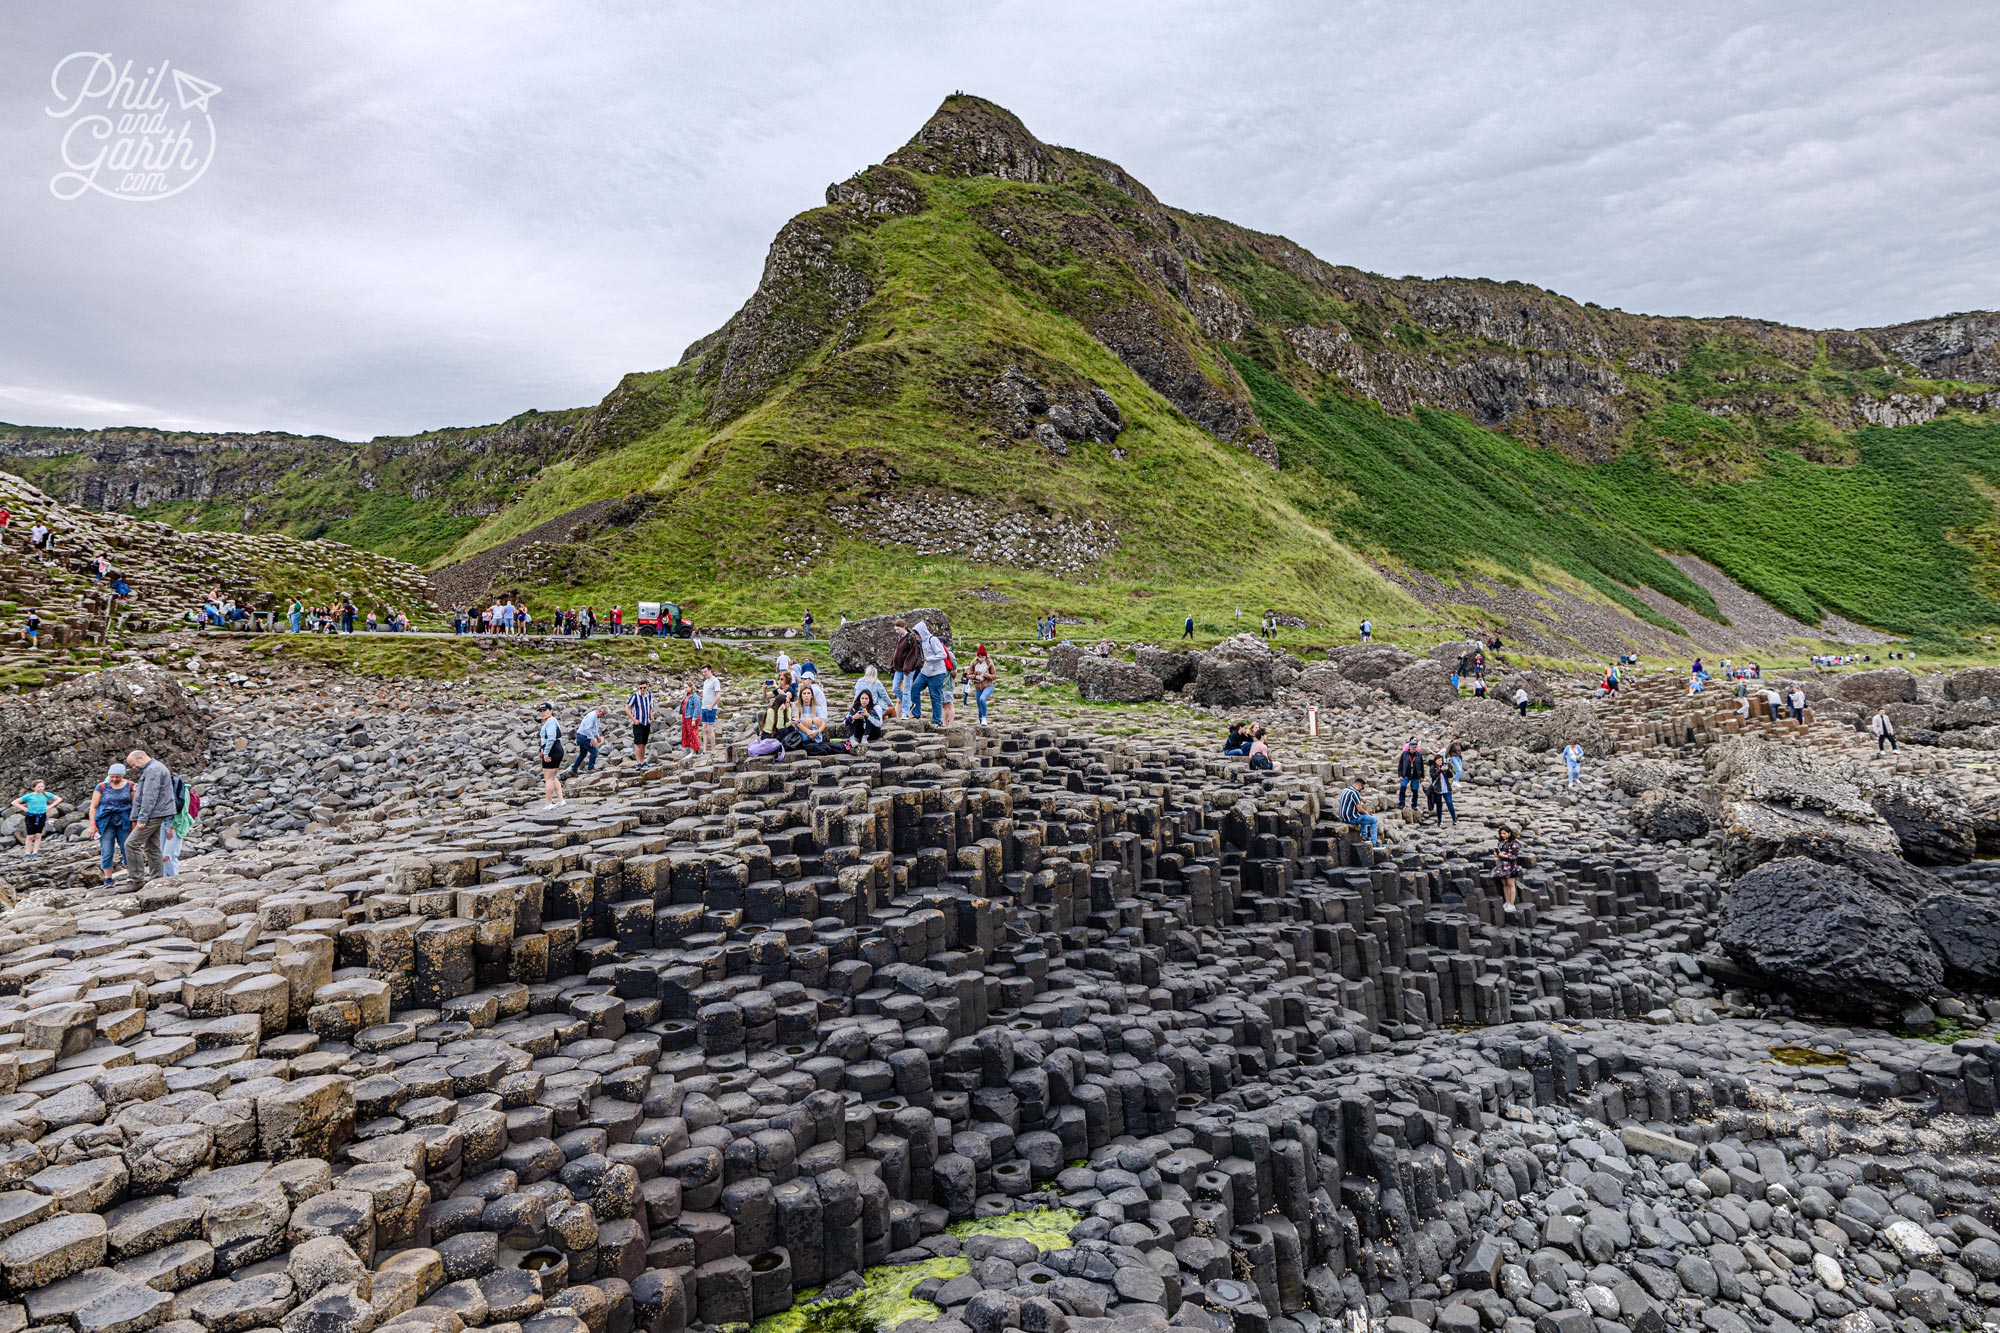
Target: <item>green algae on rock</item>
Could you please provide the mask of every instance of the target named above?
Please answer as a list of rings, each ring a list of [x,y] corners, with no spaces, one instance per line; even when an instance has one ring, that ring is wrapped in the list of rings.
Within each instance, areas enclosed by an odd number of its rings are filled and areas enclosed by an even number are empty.
[[[916,1286],[931,1278],[946,1280],[969,1274],[970,1263],[963,1255],[934,1258],[911,1264],[878,1266],[864,1271],[861,1289],[842,1297],[814,1300],[815,1292],[802,1292],[795,1306],[750,1325],[751,1333],[874,1333],[910,1320],[934,1321],[942,1312],[939,1306],[911,1295]],[[1040,1208],[953,1224],[947,1230],[952,1236],[994,1236],[1027,1239],[1044,1252],[1069,1247],[1069,1231],[1081,1218],[1076,1210],[1063,1208]]]

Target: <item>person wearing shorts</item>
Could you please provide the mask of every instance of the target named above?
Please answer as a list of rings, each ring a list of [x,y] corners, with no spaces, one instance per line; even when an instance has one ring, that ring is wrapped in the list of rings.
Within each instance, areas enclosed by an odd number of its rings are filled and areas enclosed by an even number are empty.
[[[565,804],[560,774],[563,755],[559,725],[556,721],[553,705],[545,702],[537,710],[540,720],[538,739],[545,796],[545,808],[556,808]]]
[[[648,682],[641,681],[628,699],[627,710],[631,725],[635,761],[644,764],[651,730],[653,701]]]
[[[705,752],[712,752],[715,745],[715,725],[717,720],[721,683],[712,666],[704,666],[702,670],[700,723],[702,744]]]
[[[37,780],[29,791],[18,797],[12,803],[13,808],[23,814],[25,822],[23,833],[25,857],[39,856],[48,815],[61,804],[61,798],[48,792],[44,781]]]

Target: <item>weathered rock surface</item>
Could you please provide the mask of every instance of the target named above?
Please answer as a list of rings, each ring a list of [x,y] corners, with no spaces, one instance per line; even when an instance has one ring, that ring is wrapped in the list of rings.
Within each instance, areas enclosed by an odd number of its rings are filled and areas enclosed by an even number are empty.
[[[1634,801],[1630,811],[1631,821],[1644,837],[1654,841],[1674,841],[1691,842],[1707,833],[1711,826],[1708,814],[1698,801],[1670,790],[1656,788],[1645,792]]]
[[[1087,655],[1078,660],[1076,674],[1080,696],[1087,702],[1104,703],[1134,703],[1158,700],[1164,695],[1161,678],[1143,667],[1109,658]]]
[[[87,791],[103,778],[108,764],[122,762],[131,750],[141,749],[179,768],[200,762],[206,731],[204,718],[180,682],[168,673],[142,664],[93,673],[25,696],[0,699],[0,781],[21,792],[35,779],[47,780],[51,791],[70,793]]]
[[[1988,991],[2000,986],[2000,900],[1991,895],[1978,895],[1954,890],[1941,890],[1925,898],[1915,909],[1915,916],[1942,960],[1948,975],[1958,982]]]
[[[828,653],[843,672],[856,673],[871,665],[886,675],[897,644],[897,637],[894,626],[899,622],[912,627],[919,620],[926,622],[932,631],[948,643],[952,641],[950,620],[947,612],[934,608],[921,608],[899,613],[853,620],[833,630],[828,639]]]
[[[1936,994],[1943,987],[1943,964],[1909,909],[1850,870],[1798,857],[1763,864],[1737,880],[1724,905],[1720,944],[1731,957],[1771,978],[1774,983],[1829,1011],[1887,1018]]]

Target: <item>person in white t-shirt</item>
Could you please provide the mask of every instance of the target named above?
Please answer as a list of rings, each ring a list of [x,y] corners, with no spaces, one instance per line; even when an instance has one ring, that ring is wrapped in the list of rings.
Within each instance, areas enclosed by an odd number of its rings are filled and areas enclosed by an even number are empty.
[[[700,728],[703,752],[711,752],[715,745],[715,731],[722,683],[711,666],[703,666],[700,690],[701,698]]]

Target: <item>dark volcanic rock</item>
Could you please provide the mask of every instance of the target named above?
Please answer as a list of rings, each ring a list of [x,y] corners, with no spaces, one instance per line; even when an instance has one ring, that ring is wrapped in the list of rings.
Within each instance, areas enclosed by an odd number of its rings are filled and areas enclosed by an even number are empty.
[[[1268,664],[1245,658],[1233,658],[1211,653],[1197,654],[1193,683],[1195,701],[1206,706],[1228,708],[1269,702],[1274,695]]]
[[[1920,865],[1964,864],[1978,851],[1978,838],[1973,816],[1962,799],[1951,801],[1949,794],[1916,784],[1896,783],[1873,796],[1873,805],[1895,833],[1905,858]]]
[[[1862,704],[1871,708],[1899,702],[1914,702],[1918,698],[1915,678],[1907,671],[1896,667],[1863,672],[1835,679],[1826,689],[1826,693],[1836,698]]]
[[[1710,819],[1701,805],[1693,799],[1665,789],[1655,789],[1646,792],[1635,800],[1630,812],[1631,821],[1644,838],[1655,841],[1691,841],[1707,833],[1711,826]]]
[[[1941,957],[1948,975],[1957,983],[1988,991],[2000,985],[2000,900],[1947,889],[1926,899],[1916,910],[1916,919]]]
[[[1141,668],[1158,677],[1163,688],[1168,691],[1180,690],[1191,678],[1193,669],[1190,654],[1183,652],[1176,652],[1142,645],[1135,650],[1135,662]]]
[[[885,672],[896,647],[895,623],[913,625],[920,620],[927,622],[932,631],[947,642],[952,639],[949,617],[945,611],[932,608],[922,608],[900,613],[851,621],[833,631],[829,639],[829,653],[844,672],[856,673],[870,664]]]
[[[1437,714],[1457,700],[1458,695],[1451,683],[1447,669],[1433,662],[1419,661],[1389,676],[1385,683],[1390,694],[1398,703],[1421,712]]]
[[[1163,686],[1160,678],[1142,667],[1102,657],[1086,656],[1078,661],[1076,675],[1080,696],[1088,702],[1130,703],[1154,701],[1163,697]]]
[[[36,779],[45,779],[52,792],[87,791],[102,778],[110,762],[122,762],[130,750],[141,749],[177,770],[200,764],[206,734],[204,718],[182,686],[164,672],[140,664],[94,673],[0,704],[0,778],[20,792]]]
[[[1944,969],[1935,950],[1910,910],[1850,870],[1798,857],[1766,864],[1737,881],[1724,909],[1720,943],[1728,956],[1768,977],[1772,983],[1831,1011],[1889,1018],[1941,989]]]

